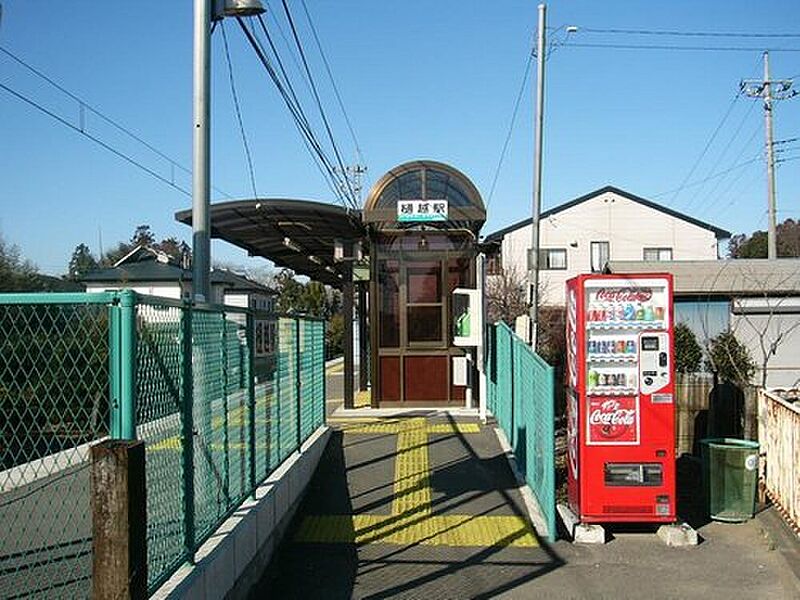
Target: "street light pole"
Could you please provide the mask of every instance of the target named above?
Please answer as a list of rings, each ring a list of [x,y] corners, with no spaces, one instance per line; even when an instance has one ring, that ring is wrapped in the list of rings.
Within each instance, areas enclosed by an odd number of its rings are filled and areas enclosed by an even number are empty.
[[[539,226],[541,202],[542,157],[545,59],[545,39],[546,5],[541,3],[538,7],[537,67],[537,74],[535,126],[532,216],[531,249],[529,255],[529,270],[530,300],[529,314],[530,318],[530,343],[535,352],[537,347],[538,329],[538,313],[539,295],[538,291],[539,277]]]
[[[211,301],[209,280],[210,262],[210,125],[210,58],[211,0],[194,0],[193,105],[193,155],[192,200],[193,258],[192,262],[193,290],[195,300],[203,302]]]

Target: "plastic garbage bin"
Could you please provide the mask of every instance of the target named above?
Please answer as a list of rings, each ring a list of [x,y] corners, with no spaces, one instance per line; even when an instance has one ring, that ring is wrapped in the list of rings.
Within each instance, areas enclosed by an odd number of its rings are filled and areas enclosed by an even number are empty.
[[[732,522],[738,522],[750,519],[754,516],[758,468],[759,443],[752,441],[728,438],[701,439],[701,451],[703,470],[703,490],[709,515],[713,520]]]

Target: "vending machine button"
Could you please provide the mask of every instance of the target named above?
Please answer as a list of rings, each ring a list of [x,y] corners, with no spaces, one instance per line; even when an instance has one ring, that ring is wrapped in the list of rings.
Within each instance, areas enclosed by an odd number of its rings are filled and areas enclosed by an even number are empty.
[[[668,363],[667,353],[663,352],[662,351],[659,355],[659,366],[664,367],[666,367]]]

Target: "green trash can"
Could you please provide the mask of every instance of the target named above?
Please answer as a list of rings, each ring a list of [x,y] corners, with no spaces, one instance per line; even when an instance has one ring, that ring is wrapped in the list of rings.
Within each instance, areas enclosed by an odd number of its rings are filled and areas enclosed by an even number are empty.
[[[730,522],[738,522],[745,521],[753,517],[755,510],[755,501],[758,476],[758,466],[759,444],[753,441],[729,438],[701,439],[701,451],[703,470],[703,491],[709,516],[714,520]]]

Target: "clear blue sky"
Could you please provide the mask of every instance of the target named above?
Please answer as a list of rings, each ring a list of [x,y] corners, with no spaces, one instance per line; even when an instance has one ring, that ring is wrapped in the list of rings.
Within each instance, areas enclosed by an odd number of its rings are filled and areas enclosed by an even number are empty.
[[[766,185],[763,161],[757,161],[704,184],[664,195],[682,184],[733,101],[741,78],[761,76],[761,53],[577,48],[578,43],[650,44],[800,48],[800,39],[676,38],[591,33],[584,29],[632,29],[800,34],[800,2],[739,0],[650,2],[580,0],[548,3],[548,27],[576,24],[581,29],[548,60],[543,203],[545,209],[610,183],[738,233],[766,227]],[[537,2],[434,1],[307,1],[369,169],[368,186],[393,166],[410,159],[429,158],[451,163],[472,178],[487,200],[535,28]],[[0,44],[184,165],[191,164],[191,80],[192,2],[144,0],[129,2],[3,0]],[[0,89],[0,234],[47,273],[63,274],[73,247],[84,241],[97,253],[100,230],[105,248],[129,237],[137,224],[149,223],[158,237],[191,238],[189,228],[174,222],[174,211],[189,207],[191,199],[127,163]],[[246,128],[254,155],[258,195],[334,200],[306,151],[289,116],[234,21],[226,23]],[[213,183],[235,198],[252,196],[232,104],[219,28],[213,38]],[[531,93],[527,87],[491,205],[485,234],[530,214],[532,156]],[[696,181],[757,156],[763,149],[763,111],[755,101],[739,97],[689,182]],[[0,55],[0,81],[78,125],[77,104],[35,78],[4,55]],[[339,144],[348,162],[355,161],[354,147],[333,96],[299,2],[290,2]],[[169,164],[89,114],[84,128],[169,179]],[[789,161],[778,168],[779,219],[800,216],[799,161]],[[777,104],[776,140],[800,136],[799,97]],[[800,52],[775,52],[770,57],[774,77],[800,76]],[[243,250],[215,242],[212,259],[250,266]],[[178,170],[175,181],[188,189],[190,179]],[[311,102],[305,102],[309,116],[317,120]],[[280,13],[281,3],[270,0],[270,9]],[[295,69],[279,36],[289,69]],[[800,149],[781,154],[784,158],[800,155]]]

